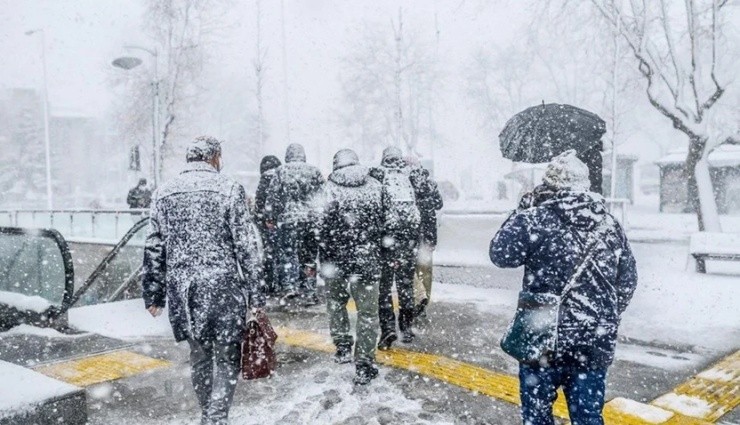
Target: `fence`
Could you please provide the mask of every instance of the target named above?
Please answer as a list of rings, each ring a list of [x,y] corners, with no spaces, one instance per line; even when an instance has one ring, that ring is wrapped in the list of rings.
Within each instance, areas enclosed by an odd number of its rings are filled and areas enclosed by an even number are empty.
[[[28,228],[53,228],[57,230],[67,239],[89,239],[109,241],[117,241],[137,222],[148,213],[148,209],[107,210],[97,209],[65,209],[63,210],[6,210],[0,211],[0,226],[4,226]]]
[[[145,209],[110,210],[94,209],[67,209],[63,210],[0,210],[0,226],[7,226],[29,228],[55,228],[68,240],[77,241],[117,242],[132,226],[149,212]],[[440,232],[440,239],[447,239],[456,251],[475,246],[477,252],[485,245],[482,239],[479,244],[471,243],[469,239],[475,239],[481,229],[487,235],[496,230],[509,211],[479,210],[443,210],[439,220]],[[608,198],[606,202],[609,209],[622,224],[624,228],[628,228],[627,215],[629,200]]]

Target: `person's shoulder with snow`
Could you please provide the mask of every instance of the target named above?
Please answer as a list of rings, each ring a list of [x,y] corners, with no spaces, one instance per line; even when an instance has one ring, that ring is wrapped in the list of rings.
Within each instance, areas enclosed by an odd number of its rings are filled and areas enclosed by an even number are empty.
[[[570,150],[554,158],[548,165],[543,178],[543,183],[532,192],[524,196],[517,210],[511,214],[501,227],[491,242],[490,255],[492,262],[500,267],[516,267],[524,261],[527,253],[535,244],[540,243],[548,236],[570,227],[585,236],[595,231],[601,232],[603,237],[611,236],[616,238],[622,243],[627,243],[622,228],[607,210],[602,196],[589,191],[590,184],[588,167],[576,157],[575,151]]]
[[[212,136],[198,136],[188,146],[186,150],[186,165],[180,174],[162,184],[155,192],[153,196],[154,200],[160,200],[172,195],[194,192],[209,191],[216,192],[226,196],[236,196],[239,192],[244,190],[242,185],[235,180],[220,173],[221,141]],[[210,162],[218,157],[219,163],[215,165]]]

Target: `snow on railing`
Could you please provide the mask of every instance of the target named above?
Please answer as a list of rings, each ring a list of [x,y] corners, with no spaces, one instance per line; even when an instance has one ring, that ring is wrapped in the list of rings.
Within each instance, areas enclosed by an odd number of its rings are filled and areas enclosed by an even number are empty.
[[[119,240],[136,222],[148,214],[149,209],[70,209],[48,210],[18,209],[20,210],[0,210],[0,226],[31,228],[49,228],[56,229],[67,239]]]

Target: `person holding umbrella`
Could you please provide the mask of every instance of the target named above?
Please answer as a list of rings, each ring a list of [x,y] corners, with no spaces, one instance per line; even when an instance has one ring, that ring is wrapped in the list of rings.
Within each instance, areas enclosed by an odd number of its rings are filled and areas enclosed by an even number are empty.
[[[501,151],[504,157],[515,162],[536,163],[546,163],[556,156],[573,149],[577,158],[586,165],[589,171],[589,191],[602,195],[602,158],[603,144],[601,137],[606,133],[606,124],[598,115],[577,107],[565,104],[543,104],[528,108],[517,114],[508,121],[499,136]]]
[[[601,196],[590,192],[589,169],[577,157],[575,151],[569,150],[553,159],[548,165],[541,185],[523,197],[518,208],[504,223],[491,242],[490,259],[496,267],[509,268],[525,266],[524,278],[517,313],[501,343],[503,349],[520,362],[521,413],[524,424],[553,425],[552,407],[559,387],[563,388],[567,401],[571,421],[575,425],[604,425],[602,411],[604,404],[606,372],[613,360],[620,317],[628,306],[637,284],[636,264],[624,231],[613,216],[608,213]],[[527,316],[530,320],[516,320]]]

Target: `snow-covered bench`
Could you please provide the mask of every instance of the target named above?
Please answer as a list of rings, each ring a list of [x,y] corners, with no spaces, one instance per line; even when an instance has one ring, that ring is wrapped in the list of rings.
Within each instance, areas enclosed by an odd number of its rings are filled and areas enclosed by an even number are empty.
[[[696,271],[700,273],[706,273],[706,260],[717,260],[740,261],[740,233],[724,233],[701,232],[692,234],[690,244],[690,252],[696,261]]]

